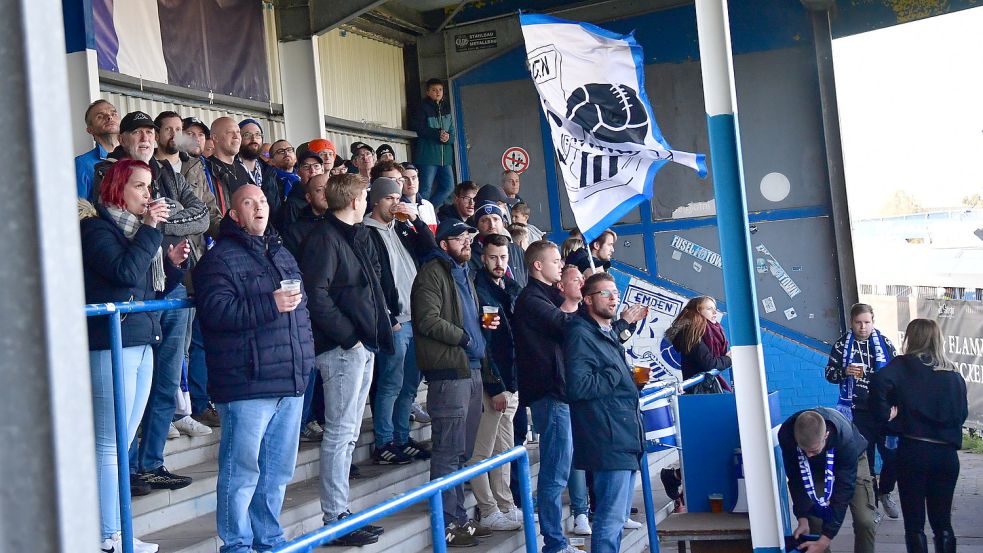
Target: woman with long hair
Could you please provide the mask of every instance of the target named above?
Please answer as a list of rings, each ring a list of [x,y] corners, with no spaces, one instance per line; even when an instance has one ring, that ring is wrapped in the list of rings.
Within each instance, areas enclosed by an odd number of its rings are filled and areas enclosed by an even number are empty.
[[[163,232],[156,227],[166,221],[169,211],[166,203],[151,201],[151,170],[147,164],[138,160],[125,159],[115,162],[103,179],[94,212],[87,207],[79,211],[86,303],[97,303],[137,301],[156,299],[181,282],[182,268],[190,250],[186,239],[162,252]],[[106,318],[91,316],[88,320],[89,354],[93,400],[102,546],[102,551],[121,551],[120,523],[111,346]],[[127,444],[133,441],[149,395],[153,370],[153,345],[160,342],[160,313],[128,313],[122,320],[122,358],[124,410],[128,434]],[[158,546],[134,539],[134,552],[139,553],[156,553]]]
[[[897,452],[897,480],[904,523],[906,545],[908,553],[927,553],[927,540],[924,529],[927,508],[929,523],[933,529],[936,553],[955,553],[956,540],[951,523],[952,500],[960,466],[957,452],[962,446],[962,427],[968,416],[967,390],[965,380],[946,357],[940,327],[934,320],[916,318],[907,325],[903,347],[904,354],[891,361],[885,368],[871,376],[872,405],[881,421],[888,421],[888,433],[900,436]]]
[[[718,313],[715,300],[708,296],[698,296],[688,301],[680,313],[666,331],[665,336],[681,356],[681,368],[684,380],[701,373],[716,369],[721,371],[731,367],[731,359],[728,342],[721,326],[716,320]],[[717,381],[724,390],[729,388],[724,379],[718,376]]]

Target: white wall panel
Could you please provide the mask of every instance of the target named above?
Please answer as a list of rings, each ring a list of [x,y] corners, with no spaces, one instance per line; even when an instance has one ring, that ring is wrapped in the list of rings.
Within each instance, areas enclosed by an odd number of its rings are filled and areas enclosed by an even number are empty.
[[[326,115],[354,121],[359,121],[392,128],[405,128],[406,118],[405,80],[402,48],[348,31],[336,29],[319,37],[320,66],[324,93],[324,106]]]

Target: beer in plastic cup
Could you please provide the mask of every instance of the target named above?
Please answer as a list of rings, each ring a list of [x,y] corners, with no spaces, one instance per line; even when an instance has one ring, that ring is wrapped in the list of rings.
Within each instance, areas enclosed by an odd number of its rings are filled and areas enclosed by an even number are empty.
[[[586,551],[585,538],[568,538],[568,542],[570,546],[578,550]]]
[[[295,293],[299,293],[301,290],[301,280],[297,279],[288,279],[280,281],[280,289],[286,292]]]
[[[709,504],[711,513],[723,513],[723,495],[718,493],[708,495]]]
[[[400,211],[395,211],[394,215],[396,219],[402,222],[408,222],[410,218],[410,214]]]
[[[486,327],[486,328],[490,326],[495,318],[498,314],[499,308],[496,306],[482,306],[482,326]]]

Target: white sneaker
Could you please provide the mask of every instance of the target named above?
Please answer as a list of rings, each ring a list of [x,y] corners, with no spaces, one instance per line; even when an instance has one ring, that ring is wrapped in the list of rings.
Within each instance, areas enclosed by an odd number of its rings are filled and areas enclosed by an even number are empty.
[[[578,514],[575,518],[572,533],[576,535],[582,535],[584,536],[592,534],[592,529],[586,514]]]
[[[198,437],[212,434],[212,429],[189,416],[184,416],[184,417],[172,423],[172,428],[176,428],[180,434],[183,434],[192,437]]]
[[[482,526],[493,531],[511,531],[521,529],[521,523],[513,520],[499,511],[497,511],[482,518],[481,525]]]
[[[431,416],[424,410],[420,404],[414,402],[411,408],[410,419],[413,421],[418,422],[422,424],[428,424],[432,422]]]
[[[511,520],[521,523],[523,522],[523,514],[522,510],[516,507],[514,507],[507,512],[502,514]]]
[[[159,545],[157,544],[144,542],[140,539],[133,537],[134,549],[134,553],[157,553],[159,549]]]
[[[623,527],[624,529],[633,530],[638,529],[642,527],[642,523],[636,521],[628,517],[625,522]]]
[[[168,440],[178,438],[181,434],[179,430],[175,426],[173,422],[169,426],[167,437]]]
[[[105,553],[123,553],[121,533],[118,532],[113,534],[110,538],[103,541],[100,549]],[[147,543],[135,538],[133,540],[134,547],[133,548],[134,553],[157,553],[159,549],[158,544]]]
[[[569,544],[567,544],[564,548],[558,551],[557,553],[582,553],[582,550],[576,548]]]
[[[892,519],[898,519],[900,515],[900,511],[897,503],[892,497],[891,493],[886,493],[879,496],[881,506],[888,517]]]

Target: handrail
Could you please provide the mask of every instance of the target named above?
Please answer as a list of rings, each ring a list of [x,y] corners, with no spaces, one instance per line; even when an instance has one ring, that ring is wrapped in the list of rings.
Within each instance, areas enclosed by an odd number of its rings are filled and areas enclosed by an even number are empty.
[[[89,304],[85,306],[86,317],[101,316],[109,316],[109,331],[112,369],[115,430],[118,472],[118,487],[122,543],[122,553],[133,553],[132,511],[128,451],[129,445],[125,412],[125,401],[123,395],[124,385],[122,361],[122,314],[180,309],[195,307],[191,299],[166,299],[158,300],[95,304]]]
[[[278,546],[270,553],[306,553],[317,547],[415,504],[429,498],[432,539],[432,551],[442,553],[446,551],[445,530],[441,492],[514,460],[518,462],[521,504],[527,507],[523,511],[523,525],[527,553],[535,553],[537,549],[535,524],[531,507],[533,503],[528,452],[524,446],[517,446],[507,451],[429,482],[369,508]]]

